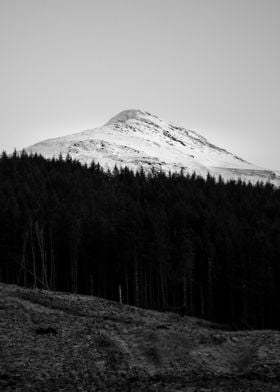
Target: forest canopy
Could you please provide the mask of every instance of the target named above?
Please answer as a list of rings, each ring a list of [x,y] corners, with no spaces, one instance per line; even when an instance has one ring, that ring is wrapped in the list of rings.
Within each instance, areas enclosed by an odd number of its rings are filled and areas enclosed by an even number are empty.
[[[169,174],[154,172],[147,174],[142,170],[135,174],[127,168],[105,171],[94,162],[88,167],[68,158],[47,160],[40,156],[28,156],[24,153],[8,156],[3,152],[0,162],[0,281],[25,286],[87,294],[118,300],[121,285],[123,303],[154,309],[178,311],[241,328],[280,328],[280,190],[269,184],[246,184],[242,182],[216,180],[210,176],[204,179],[195,175]]]

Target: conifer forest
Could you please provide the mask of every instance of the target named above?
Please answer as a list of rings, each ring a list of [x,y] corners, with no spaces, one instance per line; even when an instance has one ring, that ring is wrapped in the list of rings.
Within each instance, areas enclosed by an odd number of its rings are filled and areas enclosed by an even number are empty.
[[[94,163],[87,167],[70,158],[47,160],[40,156],[14,153],[11,157],[3,152],[0,162],[0,281],[22,286],[93,295],[145,308],[179,312],[226,324],[231,328],[280,328],[280,190],[269,184],[247,184],[243,182],[216,180],[210,176],[205,179],[194,175],[155,173],[145,174],[143,170],[135,173],[126,168],[106,171]]]

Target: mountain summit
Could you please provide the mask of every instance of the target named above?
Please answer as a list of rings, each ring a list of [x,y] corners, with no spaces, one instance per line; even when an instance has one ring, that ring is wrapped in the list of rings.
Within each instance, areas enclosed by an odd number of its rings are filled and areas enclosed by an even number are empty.
[[[196,132],[186,129],[171,122],[161,120],[156,116],[144,111],[132,109],[123,111],[113,117],[104,125],[100,127],[69,135],[40,142],[25,149],[27,153],[35,153],[40,154],[47,158],[58,157],[61,153],[64,158],[67,154],[85,164],[90,164],[93,160],[106,169],[112,169],[116,166],[121,167],[126,166],[135,171],[142,167],[146,172],[153,169],[167,172],[179,172],[183,170],[185,174],[194,172],[204,177],[209,173],[217,178],[220,174],[224,179],[240,179],[254,183],[258,181],[270,182],[280,186],[280,176],[273,171],[260,168],[212,144],[205,138]]]
[[[107,125],[120,122],[125,122],[132,119],[137,120],[145,119],[148,116],[152,116],[152,115],[146,112],[140,111],[142,110],[131,109],[130,110],[126,110],[121,112],[115,116],[110,119],[106,125]]]

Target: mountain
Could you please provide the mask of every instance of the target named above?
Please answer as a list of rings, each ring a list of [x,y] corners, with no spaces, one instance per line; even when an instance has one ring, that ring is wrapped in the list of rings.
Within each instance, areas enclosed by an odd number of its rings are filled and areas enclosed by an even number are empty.
[[[196,173],[204,177],[209,173],[217,178],[220,174],[224,179],[236,179],[240,178],[245,181],[250,181],[254,183],[258,181],[270,182],[280,186],[280,173],[258,167],[227,151],[212,144],[205,138],[196,132],[186,129],[171,122],[166,122],[151,114],[140,110],[126,110],[117,115],[104,125],[98,128],[86,130],[82,132],[43,141],[24,149],[28,153],[35,153],[40,154],[47,158],[58,157],[61,153],[64,158],[68,154],[73,158],[89,165],[93,160],[106,169],[113,169],[115,165],[119,167],[126,166],[135,171],[141,168],[148,172],[152,168],[166,172],[179,172],[183,169],[185,173]]]

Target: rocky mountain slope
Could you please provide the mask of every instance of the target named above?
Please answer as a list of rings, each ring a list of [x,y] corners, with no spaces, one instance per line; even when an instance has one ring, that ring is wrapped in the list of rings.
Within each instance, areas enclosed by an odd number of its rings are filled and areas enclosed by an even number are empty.
[[[145,171],[149,171],[152,167],[158,170],[180,172],[182,168],[185,173],[196,173],[204,177],[209,173],[217,178],[220,174],[224,179],[242,179],[254,183],[258,181],[268,181],[280,186],[280,174],[273,171],[260,168],[212,144],[202,136],[195,132],[184,128],[170,122],[165,122],[150,113],[138,110],[127,110],[120,113],[103,126],[70,135],[43,141],[25,149],[27,153],[38,153],[48,158],[57,157],[61,154],[65,158],[67,154],[83,163],[90,164],[93,160],[100,163],[105,169],[113,169],[115,165],[119,166],[127,166],[133,170],[139,170],[142,166]]]
[[[221,392],[254,391],[280,391],[280,333],[273,331],[227,331],[219,326],[199,319],[141,309],[93,297],[55,292],[23,289],[16,286],[0,284],[0,391],[44,392],[65,391],[159,391],[204,392],[217,391]]]

